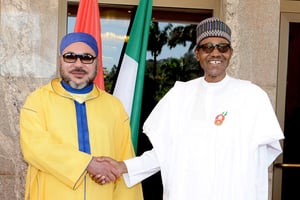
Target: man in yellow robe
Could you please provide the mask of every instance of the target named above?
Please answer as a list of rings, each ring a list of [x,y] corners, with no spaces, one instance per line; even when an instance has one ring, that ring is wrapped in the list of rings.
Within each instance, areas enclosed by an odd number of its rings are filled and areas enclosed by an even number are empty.
[[[28,96],[21,110],[20,117],[20,139],[21,149],[25,160],[28,164],[28,170],[26,180],[25,200],[32,200],[143,200],[141,184],[139,184],[131,188],[126,187],[123,179],[118,172],[107,162],[99,162],[95,160],[99,156],[109,156],[117,160],[124,160],[135,156],[131,141],[129,119],[120,101],[105,91],[98,88],[93,82],[97,73],[98,61],[97,57],[98,53],[97,42],[90,34],[78,32],[68,34],[62,39],[60,47],[59,66],[61,78],[56,78],[46,85],[39,88]],[[93,176],[106,176],[115,180],[109,184],[102,185],[92,180]]]

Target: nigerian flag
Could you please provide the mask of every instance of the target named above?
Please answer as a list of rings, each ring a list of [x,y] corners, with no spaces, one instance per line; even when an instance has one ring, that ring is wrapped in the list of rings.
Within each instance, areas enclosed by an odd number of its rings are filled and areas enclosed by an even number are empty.
[[[113,95],[117,97],[122,101],[125,108],[127,112],[130,117],[130,122],[132,137],[132,141],[136,152],[137,146],[141,110],[144,80],[144,76],[146,61],[146,56],[149,34],[152,12],[152,0],[140,0],[134,19],[128,42],[122,62],[115,87],[113,93]]]

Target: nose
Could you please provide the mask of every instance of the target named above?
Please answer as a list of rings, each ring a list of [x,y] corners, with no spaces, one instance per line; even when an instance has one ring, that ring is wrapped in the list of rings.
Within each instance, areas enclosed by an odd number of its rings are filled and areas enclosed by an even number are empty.
[[[217,48],[216,45],[213,50],[210,54],[213,55],[220,55],[221,54]]]
[[[76,64],[80,64],[81,66],[82,63],[79,57],[77,57],[75,63]]]

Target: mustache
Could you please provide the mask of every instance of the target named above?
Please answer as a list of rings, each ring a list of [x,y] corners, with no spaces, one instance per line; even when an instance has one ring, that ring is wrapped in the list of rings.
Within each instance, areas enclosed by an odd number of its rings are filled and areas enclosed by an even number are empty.
[[[71,73],[76,72],[82,72],[87,73],[87,71],[81,68],[76,68],[72,70],[71,69]]]

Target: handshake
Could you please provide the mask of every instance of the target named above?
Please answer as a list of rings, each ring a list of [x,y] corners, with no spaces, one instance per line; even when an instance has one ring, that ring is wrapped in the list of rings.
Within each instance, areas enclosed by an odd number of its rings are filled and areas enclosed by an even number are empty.
[[[118,179],[123,173],[127,173],[127,168],[124,162],[122,161],[117,161],[109,157],[106,157],[102,156],[100,157],[93,157],[87,168],[87,171],[90,177],[97,183],[101,185],[112,182]]]

